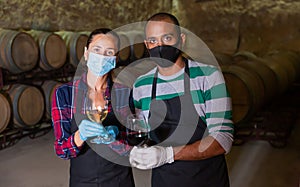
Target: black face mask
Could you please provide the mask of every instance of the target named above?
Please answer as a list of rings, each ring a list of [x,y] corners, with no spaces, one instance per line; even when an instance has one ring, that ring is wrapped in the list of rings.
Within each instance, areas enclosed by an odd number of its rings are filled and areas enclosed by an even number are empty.
[[[165,45],[161,45],[163,46],[157,46],[149,50],[150,57],[161,67],[169,67],[173,65],[175,65],[174,64],[181,53],[181,52],[177,47],[173,46]]]

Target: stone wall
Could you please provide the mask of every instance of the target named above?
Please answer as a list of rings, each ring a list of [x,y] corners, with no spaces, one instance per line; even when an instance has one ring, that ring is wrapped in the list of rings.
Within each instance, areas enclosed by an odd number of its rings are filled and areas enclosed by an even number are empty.
[[[89,31],[99,27],[106,27],[115,28],[133,22],[143,21],[152,14],[158,11],[171,11],[171,4],[172,0],[159,0],[159,2],[150,0],[137,1],[111,0],[87,0],[83,1],[79,0],[45,0],[41,1],[31,0],[0,0],[0,28],[19,29],[31,30],[29,29],[52,31],[62,30],[79,31]]]
[[[262,54],[266,51],[277,49],[291,49],[300,51],[300,34],[299,30],[300,26],[300,2],[297,0],[206,0],[143,0],[139,1],[109,0],[88,0],[84,1],[74,0],[46,0],[42,1],[28,0],[0,0],[0,28],[19,30],[21,29],[28,30],[32,29],[36,30],[55,31],[61,30],[76,31],[89,31],[99,27],[105,27],[116,28],[126,24],[145,20],[151,15],[159,11],[172,12],[179,18],[181,25],[194,33],[198,36],[214,51],[231,54],[241,50],[248,50],[258,54]]]
[[[204,1],[188,0],[177,0],[173,5],[173,12],[181,19],[182,25],[196,34],[214,51],[231,54],[241,50],[247,50],[255,53],[259,55],[263,54],[267,51],[278,49],[283,49],[300,51],[300,34],[299,30],[300,26],[300,2],[297,0],[208,0]]]

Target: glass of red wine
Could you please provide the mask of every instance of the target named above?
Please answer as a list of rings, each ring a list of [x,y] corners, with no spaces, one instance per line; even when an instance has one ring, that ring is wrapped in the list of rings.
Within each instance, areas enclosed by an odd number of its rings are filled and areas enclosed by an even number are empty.
[[[127,118],[127,128],[126,132],[128,144],[134,146],[138,146],[147,147],[147,144],[146,144],[149,139],[149,136],[150,128],[148,124],[146,119],[145,119],[144,115],[140,114],[141,115],[135,114],[130,114]]]

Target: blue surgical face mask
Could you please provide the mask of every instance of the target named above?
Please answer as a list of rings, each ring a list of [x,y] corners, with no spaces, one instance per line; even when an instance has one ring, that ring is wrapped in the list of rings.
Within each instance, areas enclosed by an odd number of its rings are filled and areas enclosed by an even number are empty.
[[[89,52],[89,56],[88,58],[87,65],[90,71],[94,74],[98,76],[102,76],[104,75],[114,68],[115,68],[116,64],[116,56],[106,56],[98,54],[91,52]]]

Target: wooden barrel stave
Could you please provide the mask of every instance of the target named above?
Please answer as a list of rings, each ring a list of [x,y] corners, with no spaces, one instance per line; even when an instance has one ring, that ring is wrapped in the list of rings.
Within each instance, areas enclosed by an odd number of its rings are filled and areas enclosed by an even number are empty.
[[[52,97],[54,93],[56,88],[62,84],[62,83],[52,80],[48,80],[44,82],[41,87],[43,91],[45,99],[45,116],[47,120],[51,119],[51,109],[52,101]]]
[[[274,71],[270,68],[264,63],[254,54],[250,52],[246,51],[241,51],[233,55],[234,63],[235,65],[240,66],[246,69],[247,69],[253,73],[255,73],[260,77],[264,84],[265,92],[265,103],[269,103],[270,102],[276,97],[280,94],[279,93],[277,86],[278,86],[278,79]]]
[[[15,31],[11,30],[0,30],[0,67],[7,69],[11,73],[20,73],[32,70],[37,64],[39,56],[39,53],[37,44],[32,37],[28,34],[24,32]]]
[[[54,32],[59,35],[60,35],[65,42],[67,49],[68,58],[68,62],[74,66],[74,67],[78,67],[77,66],[84,53],[84,48],[86,45],[88,39],[88,35],[81,33],[77,32],[65,31],[61,31],[57,32]]]
[[[119,65],[124,66],[128,65],[130,62],[131,47],[130,46],[130,40],[126,34],[126,33],[121,32],[123,33],[119,33],[120,41],[120,50],[118,56],[119,61]]]
[[[246,69],[245,68],[233,65],[227,66],[222,66],[222,70],[227,87],[227,88],[232,99],[233,113],[233,121],[236,123],[241,123],[250,120],[261,108],[263,106],[265,94],[264,86],[262,81],[257,74],[254,74]]]
[[[9,99],[5,94],[1,93],[0,94],[0,111],[1,115],[0,122],[0,133],[4,131],[7,127],[10,121],[11,115],[11,108],[10,104]]]
[[[287,78],[288,83],[287,85],[287,89],[296,79],[296,71],[293,64],[292,64],[291,60],[288,55],[279,53],[277,52],[271,52],[262,57],[265,61],[267,65],[268,64],[273,67],[274,71],[276,71],[279,73],[280,70],[282,77],[284,73]]]
[[[146,47],[144,43],[144,37],[142,33],[133,33],[131,45],[132,47],[132,58],[133,60],[137,60],[142,58],[145,56],[147,49],[146,51]]]
[[[34,86],[32,86],[21,84],[15,84],[11,86],[11,87],[8,91],[8,93],[12,102],[13,116],[13,121],[16,126],[21,127],[30,127],[35,125],[40,122],[43,116],[44,112],[44,98],[42,93],[39,89]]]
[[[39,65],[43,70],[48,71],[58,69],[62,67],[65,64],[67,56],[67,48],[65,43],[63,39],[57,34],[50,32],[31,30],[32,31],[28,31],[28,32],[35,40],[38,44],[40,52],[40,58]]]

